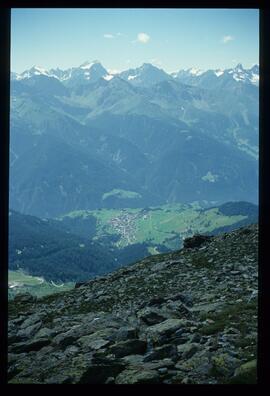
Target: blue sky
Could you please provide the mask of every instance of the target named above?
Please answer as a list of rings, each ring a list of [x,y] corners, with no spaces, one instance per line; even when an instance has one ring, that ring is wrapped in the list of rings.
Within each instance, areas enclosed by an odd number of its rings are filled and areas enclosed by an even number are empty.
[[[48,69],[58,67],[65,69],[74,66],[78,66],[87,60],[99,60],[105,68],[118,71],[139,66],[143,63],[152,63],[168,72],[176,71],[183,68],[196,67],[204,69],[215,68],[230,68],[241,62],[244,67],[250,67],[259,61],[259,11],[250,9],[125,9],[12,9],[11,42],[11,71],[21,72],[35,65],[43,66]]]

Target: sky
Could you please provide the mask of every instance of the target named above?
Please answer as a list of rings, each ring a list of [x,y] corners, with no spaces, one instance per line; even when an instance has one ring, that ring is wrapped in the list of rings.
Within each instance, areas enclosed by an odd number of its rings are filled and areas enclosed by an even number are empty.
[[[144,63],[151,63],[167,72],[172,72],[193,67],[204,69],[221,69],[233,67],[240,63],[247,69],[259,63],[259,11],[255,9],[98,9],[62,9],[48,8],[38,9],[22,8],[12,9],[11,30],[11,70],[20,73],[34,65],[42,66],[47,69],[54,68],[66,69],[78,66],[86,61],[99,60],[106,69],[112,72],[120,71],[141,66]]]

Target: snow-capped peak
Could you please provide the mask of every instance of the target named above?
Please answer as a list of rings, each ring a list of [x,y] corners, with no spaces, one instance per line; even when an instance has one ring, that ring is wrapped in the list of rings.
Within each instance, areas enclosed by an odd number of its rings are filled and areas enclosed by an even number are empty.
[[[204,73],[204,71],[195,67],[193,67],[187,70],[190,74],[197,76],[199,76]]]
[[[259,66],[260,65],[256,64],[251,68],[250,69],[250,70],[252,73],[259,74]]]
[[[212,75],[221,79],[225,78],[225,81],[229,77],[236,81],[240,83],[250,83],[258,86],[259,82],[259,66],[255,64],[252,68],[246,70],[240,62],[234,68],[224,69],[212,69],[204,71],[196,67],[186,69],[182,69],[178,72],[171,73],[171,76],[181,81],[192,85],[201,82],[201,76],[208,75],[210,79]]]
[[[109,69],[111,68],[107,69],[108,73],[111,75],[117,75],[121,73],[122,72],[117,69]]]
[[[142,69],[151,69],[158,68],[150,63],[143,63],[141,67],[139,68]]]
[[[254,65],[251,69],[244,69],[242,65],[242,64],[239,63],[234,69],[231,69],[227,72],[232,75],[233,79],[238,82],[249,82],[255,85],[258,85],[259,81],[259,70],[258,65]]]
[[[251,74],[250,80],[253,84],[258,85],[259,83],[259,74],[252,73],[252,76]]]
[[[32,69],[30,70],[34,70],[35,73],[43,74],[47,75],[49,74],[47,70],[44,68],[40,66],[34,65]]]
[[[91,62],[87,61],[83,63],[83,64],[79,66],[79,68],[84,69],[89,69],[95,64],[101,63],[97,60],[95,60]]]
[[[242,64],[241,63],[237,64],[237,66],[235,68],[235,70],[239,71],[243,71],[244,70]]]
[[[27,70],[20,74],[18,74],[16,79],[19,80],[32,77],[37,75],[41,75],[50,76],[50,73],[44,68],[40,66],[34,65],[31,69]]]

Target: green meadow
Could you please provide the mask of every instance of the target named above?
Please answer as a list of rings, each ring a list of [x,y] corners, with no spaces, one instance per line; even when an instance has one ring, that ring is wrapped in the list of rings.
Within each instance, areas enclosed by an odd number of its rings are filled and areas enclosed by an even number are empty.
[[[39,297],[68,290],[74,287],[74,282],[62,283],[57,284],[52,281],[46,281],[41,277],[32,276],[27,274],[21,270],[16,271],[8,271],[8,295],[11,299],[18,293],[30,292],[32,294]]]

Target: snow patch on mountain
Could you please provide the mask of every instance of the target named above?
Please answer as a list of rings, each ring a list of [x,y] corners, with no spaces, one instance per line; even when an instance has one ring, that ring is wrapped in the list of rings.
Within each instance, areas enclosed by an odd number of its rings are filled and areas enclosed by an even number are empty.
[[[38,66],[34,65],[31,69],[25,71],[21,74],[18,74],[16,77],[17,80],[21,80],[23,79],[30,78],[36,75],[40,75],[51,76],[50,74],[45,68]]]
[[[129,75],[128,78],[128,80],[132,80],[138,77],[137,76],[137,75]]]
[[[191,74],[197,76],[199,76],[203,74],[204,72],[203,70],[193,67],[193,68],[186,70]]]
[[[80,66],[81,69],[87,70],[91,69],[91,67],[95,64],[99,63],[100,62],[96,60],[91,62],[87,61],[85,62],[81,65]]]
[[[217,77],[219,77],[224,74],[224,70],[217,70],[214,72]]]
[[[109,81],[114,78],[114,75],[111,75],[109,74],[105,76],[102,78],[106,80]]]
[[[259,80],[259,66],[255,65],[249,69],[244,69],[242,64],[238,64],[235,68],[225,69],[219,69],[204,71],[194,67],[189,69],[182,69],[178,71],[180,72],[175,72],[171,73],[172,77],[181,81],[188,84],[195,85],[197,81],[200,82],[200,78],[207,75],[207,78],[211,78],[209,72],[213,72],[213,76],[219,77],[217,78],[229,77],[238,82],[243,83],[250,83],[258,86]]]
[[[207,181],[211,183],[213,183],[217,181],[219,176],[215,174],[211,174],[213,173],[210,171],[208,171],[206,175],[205,175],[201,178],[203,181]]]
[[[259,82],[259,76],[258,74],[252,73],[252,75],[250,79],[250,80],[252,83],[257,85]]]
[[[237,81],[241,81],[245,80],[245,77],[243,75],[235,73],[233,73],[233,78]]]

